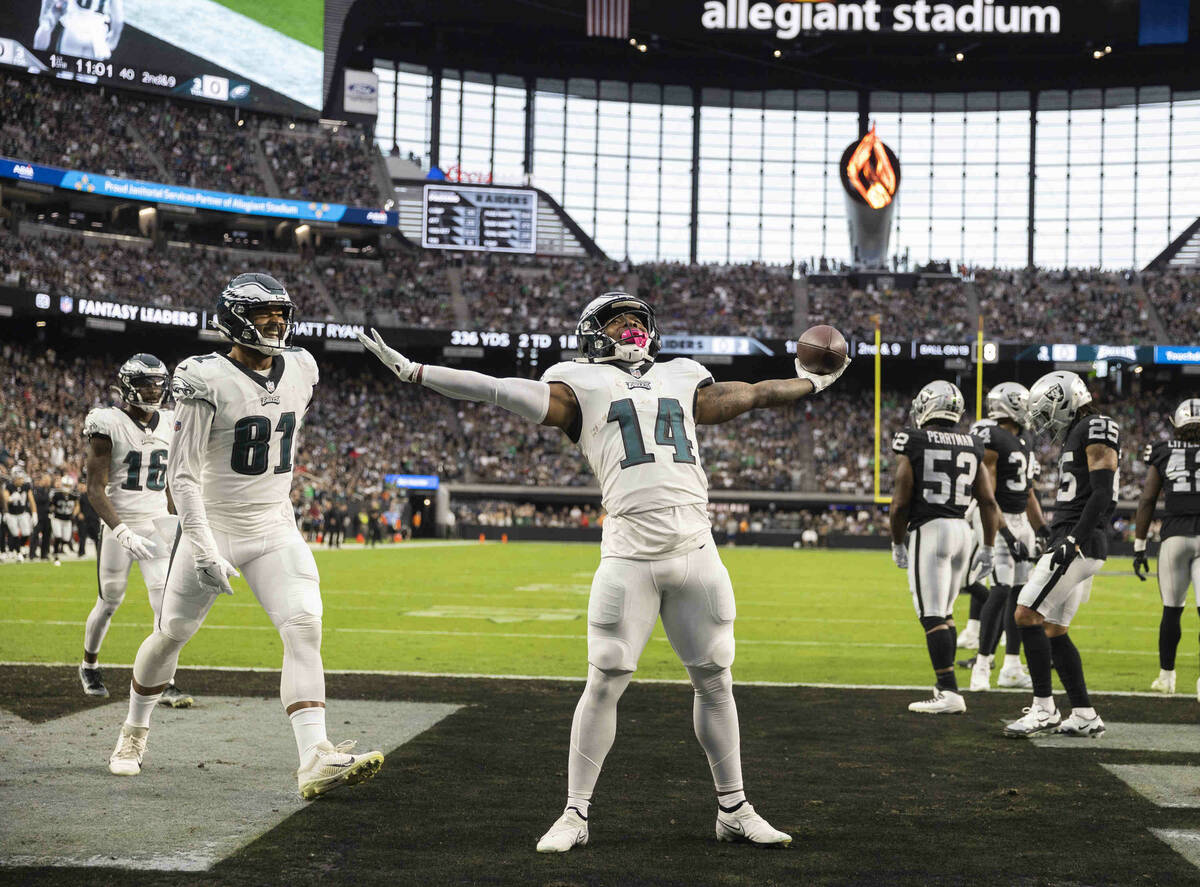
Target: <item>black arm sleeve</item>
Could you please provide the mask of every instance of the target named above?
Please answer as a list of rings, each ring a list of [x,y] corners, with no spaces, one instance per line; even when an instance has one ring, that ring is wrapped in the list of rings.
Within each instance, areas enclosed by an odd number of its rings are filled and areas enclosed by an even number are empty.
[[[1115,472],[1106,468],[1089,472],[1091,495],[1085,504],[1078,521],[1071,533],[1077,542],[1083,540],[1097,528],[1100,517],[1111,500]]]

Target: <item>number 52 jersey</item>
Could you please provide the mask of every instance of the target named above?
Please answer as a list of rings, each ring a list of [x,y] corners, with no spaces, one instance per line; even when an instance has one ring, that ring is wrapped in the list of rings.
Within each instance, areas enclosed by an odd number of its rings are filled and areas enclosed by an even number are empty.
[[[910,531],[931,520],[938,518],[964,518],[968,507],[972,502],[975,478],[984,454],[984,442],[969,434],[949,429],[929,427],[918,429],[908,428],[897,433],[893,441],[893,451],[906,456],[912,466],[913,490],[910,506],[908,527]]]
[[[145,425],[138,423],[124,410],[116,406],[90,410],[85,419],[83,434],[88,439],[98,436],[109,439],[112,446],[106,492],[122,522],[133,523],[167,515],[168,511],[166,495],[166,473],[173,434],[174,419],[172,411],[156,411]]]
[[[300,426],[318,380],[317,363],[305,349],[293,348],[275,356],[271,369],[263,373],[254,372],[223,354],[215,353],[183,359],[176,368],[171,385],[176,401],[207,403],[213,410],[212,425],[199,463],[202,495],[210,520],[216,515],[236,517],[249,506],[287,503],[291,487],[294,455]],[[229,522],[212,521],[217,527]]]

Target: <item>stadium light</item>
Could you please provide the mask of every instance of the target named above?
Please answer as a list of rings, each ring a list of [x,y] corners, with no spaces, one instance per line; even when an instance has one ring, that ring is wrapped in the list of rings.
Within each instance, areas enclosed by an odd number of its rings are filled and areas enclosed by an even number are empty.
[[[1094,59],[1098,60],[1104,57],[1104,53],[1100,50],[1095,50],[1092,54]]]
[[[774,50],[773,54],[775,58],[779,58],[783,55],[782,54],[781,50],[778,49]]]

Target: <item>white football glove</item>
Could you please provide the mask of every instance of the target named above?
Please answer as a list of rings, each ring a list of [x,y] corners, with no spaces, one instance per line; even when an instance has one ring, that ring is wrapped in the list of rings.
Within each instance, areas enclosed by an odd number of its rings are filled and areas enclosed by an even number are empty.
[[[118,541],[135,560],[152,559],[156,557],[154,544],[151,540],[134,533],[125,523],[120,523],[112,530]]]
[[[892,543],[892,557],[896,566],[901,569],[907,569],[909,564],[907,548],[905,543]]]
[[[357,338],[367,350],[374,354],[379,360],[391,369],[402,381],[411,382],[417,381],[417,377],[423,365],[410,360],[403,355],[388,346],[377,331],[372,327],[370,338],[363,332],[357,332]]]
[[[46,50],[49,46],[53,28],[41,23],[35,33],[33,41],[33,49],[39,51]]]
[[[847,356],[840,368],[831,373],[823,375],[814,374],[804,369],[797,357],[795,361],[796,372],[799,378],[810,381],[814,389],[813,393],[818,393],[834,383],[844,372],[852,360]]]
[[[233,591],[228,578],[240,575],[234,566],[218,554],[196,556],[195,565],[196,574],[201,585],[210,591],[214,591],[218,593],[232,595]]]
[[[969,584],[973,584],[979,582],[992,572],[994,564],[994,546],[980,546],[974,557],[970,568],[968,580]]]

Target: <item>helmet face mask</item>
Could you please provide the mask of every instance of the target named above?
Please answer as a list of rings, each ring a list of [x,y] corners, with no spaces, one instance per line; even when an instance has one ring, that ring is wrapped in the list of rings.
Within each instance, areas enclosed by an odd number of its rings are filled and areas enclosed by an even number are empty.
[[[156,356],[146,353],[132,355],[118,370],[118,388],[123,402],[139,409],[153,412],[161,408],[166,399],[170,382],[170,376],[165,365]]]
[[[653,309],[647,302],[622,292],[610,292],[594,299],[584,308],[575,331],[581,356],[577,360],[590,363],[615,362],[635,364],[654,359],[660,347],[660,338]],[[616,340],[605,331],[609,323],[626,314],[634,315],[642,324],[645,330],[625,329]]]
[[[295,307],[283,285],[270,275],[253,272],[239,275],[231,280],[219,298],[214,324],[232,342],[267,355],[279,354],[291,346],[294,331]],[[254,321],[256,314],[264,311],[279,311],[282,315],[283,329],[280,335],[266,338]]]
[[[1029,390],[1029,403],[1028,426],[1035,433],[1051,433],[1053,442],[1059,442],[1064,438],[1080,407],[1091,402],[1092,398],[1081,378],[1073,372],[1055,371],[1040,377]]]
[[[942,380],[937,380],[924,386],[913,400],[911,410],[911,420],[914,426],[920,428],[932,420],[939,419],[954,423],[959,421],[965,409],[965,402],[963,396],[957,386],[950,382]]]
[[[991,388],[986,398],[986,410],[988,418],[996,420],[1007,419],[1015,422],[1018,426],[1025,427],[1029,425],[1029,390],[1016,382],[1003,382]]]

